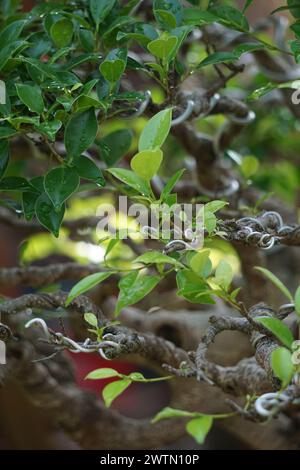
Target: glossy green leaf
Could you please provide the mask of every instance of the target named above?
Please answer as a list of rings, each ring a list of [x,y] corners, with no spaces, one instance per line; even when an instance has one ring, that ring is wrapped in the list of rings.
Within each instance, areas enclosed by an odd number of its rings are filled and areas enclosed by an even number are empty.
[[[119,396],[128,388],[131,383],[131,381],[127,379],[123,379],[121,380],[115,381],[105,386],[102,393],[103,399],[106,407],[110,407],[113,401]]]
[[[211,428],[213,423],[213,417],[209,416],[202,416],[193,419],[187,423],[186,428],[188,434],[192,436],[195,440],[200,445],[204,443],[207,435]]]
[[[41,194],[37,200],[35,207],[35,211],[38,221],[58,239],[60,227],[64,216],[65,211],[65,207],[63,204],[59,210],[55,210],[53,205],[47,194]]]
[[[265,268],[259,267],[255,267],[255,269],[259,271],[277,287],[291,302],[293,302],[293,298],[290,292],[286,286],[271,272]]]
[[[172,115],[172,111],[170,107],[166,109],[161,111],[155,115],[148,121],[141,134],[138,145],[139,151],[154,149],[157,147],[161,147],[165,141],[169,133],[171,125]]]
[[[16,177],[11,176],[3,178],[0,182],[0,191],[24,191],[32,189],[26,179],[21,177]]]
[[[47,173],[45,177],[44,184],[45,190],[47,194],[52,202],[55,208],[59,208],[78,188],[80,180],[78,174],[75,169],[66,167],[58,167],[51,170]]]
[[[74,158],[74,164],[77,171],[80,177],[94,182],[101,187],[105,186],[105,180],[102,173],[100,169],[93,160],[89,158],[82,155],[82,156]]]
[[[182,170],[179,170],[169,179],[161,193],[160,197],[163,202],[170,194],[175,186],[182,176],[185,171],[185,169],[180,169]]]
[[[98,124],[95,113],[94,109],[91,108],[84,111],[79,112],[71,117],[67,124],[65,131],[65,135],[64,139],[67,152],[69,157],[75,157],[80,155],[86,150],[94,143],[98,130]]]
[[[122,278],[119,283],[119,287],[120,291],[115,312],[116,315],[118,315],[124,307],[129,306],[135,304],[141,300],[153,290],[160,281],[160,277],[153,275],[139,275],[137,271],[134,271]]]
[[[144,196],[150,197],[151,196],[149,186],[147,182],[139,176],[133,172],[129,170],[121,168],[110,168],[106,170],[110,173],[116,178],[135,190]]]
[[[83,294],[94,287],[102,282],[115,273],[111,271],[109,272],[101,272],[93,274],[90,275],[79,281],[78,283],[74,285],[69,294],[66,301],[66,306],[70,305],[71,302],[78,296]]]
[[[90,0],[89,3],[91,14],[96,25],[99,26],[99,24],[103,22],[114,6],[116,2],[116,0]]]
[[[115,49],[111,50],[105,59],[100,65],[100,71],[103,76],[108,82],[113,83],[117,82],[121,77],[124,72],[126,67],[127,57],[127,49],[123,48],[118,48],[120,49]]]
[[[24,84],[17,84],[16,87],[17,92],[20,99],[28,108],[30,111],[35,112],[39,114],[43,113],[44,107],[44,103],[41,91],[38,87]]]
[[[102,139],[99,144],[101,152],[101,156],[109,167],[117,163],[129,150],[131,146],[132,140],[132,132],[127,129],[121,129],[110,133]]]
[[[180,25],[183,19],[183,6],[179,0],[153,0],[153,8],[155,17],[158,23],[164,27],[173,28]]]
[[[26,220],[29,221],[32,219],[35,214],[35,208],[36,202],[40,194],[36,192],[26,191],[22,193],[22,203],[24,215]]]
[[[140,152],[133,157],[130,164],[133,171],[138,175],[145,180],[150,181],[157,173],[161,165],[163,158],[163,153],[160,148],[158,148],[151,150],[145,150]]]
[[[61,127],[63,123],[59,120],[54,119],[53,121],[49,121],[34,127],[41,133],[47,136],[47,137],[50,141],[54,141],[57,133]]]
[[[272,368],[276,377],[280,379],[282,383],[282,387],[285,388],[291,381],[293,377],[295,370],[294,366],[292,362],[292,355],[290,351],[283,347],[275,349],[272,353],[271,358],[271,362]]]
[[[291,348],[291,346],[294,340],[292,333],[290,330],[283,322],[276,318],[272,317],[256,317],[255,320],[266,328],[273,333],[276,338],[285,346],[289,348]]]
[[[51,38],[56,46],[60,48],[66,47],[67,46],[71,43],[74,31],[73,22],[70,20],[66,18],[62,18],[56,22],[51,26],[50,33]]]

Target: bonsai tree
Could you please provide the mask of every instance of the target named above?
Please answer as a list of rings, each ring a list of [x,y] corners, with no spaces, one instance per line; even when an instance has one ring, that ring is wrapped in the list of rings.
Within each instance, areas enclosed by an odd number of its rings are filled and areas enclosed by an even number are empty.
[[[68,444],[84,449],[142,449],[163,447],[187,433],[201,445],[214,425],[255,449],[299,449],[299,318],[300,314],[299,263],[300,232],[297,215],[299,176],[300,2],[293,0],[248,24],[248,12],[260,13],[260,2],[159,0],[84,0],[39,2],[26,13],[18,0],[1,1],[0,62],[1,94],[0,117],[0,221],[3,247],[12,246],[19,265],[0,269],[1,358],[0,375],[1,390],[21,394],[30,410],[41,410],[64,434]],[[117,412],[114,401],[134,383],[162,382],[170,389],[170,402],[149,419],[137,420]],[[98,380],[98,395],[77,386],[73,369],[77,353],[102,356],[105,366],[88,372],[86,381]],[[136,372],[121,374],[114,360],[124,357],[136,363]],[[151,376],[139,372],[141,363],[157,372]],[[6,421],[15,415],[12,404]],[[101,393],[100,388],[103,379],[109,379]]]

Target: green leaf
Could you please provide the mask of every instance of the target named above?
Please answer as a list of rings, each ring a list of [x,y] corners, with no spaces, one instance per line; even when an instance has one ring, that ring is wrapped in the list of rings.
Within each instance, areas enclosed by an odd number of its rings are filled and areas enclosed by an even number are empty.
[[[56,47],[61,48],[68,46],[71,43],[74,31],[73,22],[70,20],[66,18],[62,18],[54,23],[51,27],[50,30],[50,34],[51,38],[56,46]]]
[[[266,328],[273,333],[276,338],[285,346],[289,348],[291,348],[291,346],[294,340],[292,333],[288,327],[282,322],[278,319],[273,317],[256,317],[255,320],[259,323],[260,323]]]
[[[0,139],[0,180],[2,179],[4,175],[8,165],[9,159],[9,145],[7,141],[2,140],[2,142]]]
[[[104,379],[108,378],[117,377],[121,377],[121,374],[120,374],[115,370],[111,368],[100,368],[102,369],[98,369],[94,370],[88,374],[85,378],[85,379],[94,380]]]
[[[131,383],[131,381],[127,379],[123,379],[121,380],[115,381],[105,386],[102,393],[104,402],[106,407],[110,407],[113,401],[119,396],[128,388]]]
[[[193,271],[200,276],[206,278],[209,276],[212,270],[212,265],[211,261],[209,257],[210,253],[210,250],[206,249],[202,250],[194,255],[190,261],[190,265]]]
[[[70,304],[75,298],[91,289],[102,282],[114,273],[115,272],[100,272],[98,273],[92,274],[79,281],[78,283],[74,285],[69,294],[66,301],[66,306],[70,305]]]
[[[213,418],[210,416],[200,416],[202,417],[195,418],[189,421],[186,426],[186,431],[187,429],[188,434],[192,436],[199,445],[203,444],[207,435],[211,428],[213,423]]]
[[[233,271],[231,265],[225,260],[221,260],[216,269],[215,276],[215,282],[227,291],[233,279]]]
[[[176,36],[169,36],[165,37],[162,35],[161,37],[152,41],[148,43],[147,48],[151,54],[160,59],[164,61],[168,61],[168,60],[177,44],[178,40]]]
[[[51,141],[55,141],[56,134],[62,126],[62,122],[59,120],[54,119],[53,121],[49,121],[35,126],[36,129],[41,133],[47,136]]]
[[[27,22],[27,20],[17,20],[9,24],[1,31],[0,36],[0,44],[1,48],[13,41],[17,40],[19,37],[23,29]]]
[[[151,421],[152,424],[159,422],[160,420],[174,418],[182,418],[191,417],[195,416],[195,413],[182,410],[176,409],[170,407],[166,407],[160,411]]]
[[[130,164],[132,169],[135,173],[146,181],[150,181],[157,173],[161,165],[163,158],[163,153],[160,148],[158,148],[151,150],[145,150],[140,152],[133,157]]]
[[[205,280],[189,269],[184,269],[186,270],[181,270],[177,273],[176,278],[178,289],[177,295],[182,296],[190,302],[198,304],[213,304],[215,303],[212,297],[213,292],[212,290]]]
[[[233,52],[224,52],[220,51],[222,52],[211,53],[208,57],[201,61],[197,67],[199,69],[205,66],[221,63],[231,61],[233,61],[238,60]]]
[[[185,8],[183,13],[184,15],[184,23],[188,25],[199,26],[210,24],[217,21],[217,16],[212,13],[208,11],[204,10],[203,11],[197,8]]]
[[[255,269],[259,271],[277,287],[291,302],[293,302],[293,298],[290,292],[286,286],[271,272],[265,268],[259,267],[255,267]]]
[[[259,166],[259,162],[258,159],[252,156],[245,156],[242,160],[241,166],[241,170],[244,177],[247,179],[254,175],[258,170]]]
[[[127,129],[121,129],[113,132],[104,137],[99,143],[100,148],[101,152],[101,156],[105,162],[109,167],[117,163],[129,150],[131,146],[132,140],[132,132]]]
[[[32,219],[35,214],[35,208],[36,202],[39,196],[39,193],[27,191],[22,193],[22,203],[24,215],[26,220],[29,221]]]
[[[120,48],[118,49],[114,49],[110,51],[105,60],[101,63],[99,68],[101,73],[106,80],[111,83],[117,82],[121,77],[124,72],[126,67],[127,57],[127,48]]]
[[[89,4],[90,8],[91,14],[95,23],[98,27],[100,23],[102,23],[114,6],[116,2],[116,0],[90,0]]]
[[[59,234],[59,230],[64,216],[65,211],[65,207],[66,206],[62,205],[59,211],[56,211],[52,203],[47,194],[41,194],[37,200],[35,207],[35,211],[38,221],[58,239]]]
[[[296,18],[300,18],[300,7],[299,0],[287,0],[288,7],[292,15]]]
[[[153,8],[156,21],[162,26],[165,27],[175,28],[176,26],[180,25],[183,19],[183,13],[184,9],[179,0],[154,0],[153,4]]]
[[[300,286],[299,286],[296,291],[295,296],[294,302],[295,304],[295,310],[298,316],[300,316]]]
[[[49,197],[53,204],[56,209],[59,209],[60,207],[78,188],[80,180],[78,175],[75,169],[66,167],[58,167],[51,170],[46,174],[44,182],[45,191]]]
[[[11,127],[5,126],[0,126],[0,140],[3,139],[7,139],[17,134],[17,131]]]
[[[204,211],[206,212],[214,213],[220,210],[227,205],[228,205],[228,202],[226,202],[219,200],[215,200],[205,204]]]
[[[179,170],[169,179],[162,192],[161,191],[160,199],[163,201],[165,201],[172,191],[174,187],[182,176],[185,170],[186,169],[182,169],[180,170]]]
[[[129,170],[121,168],[110,168],[105,171],[107,171],[113,175],[114,177],[118,179],[144,196],[149,197],[150,197],[150,192],[148,183],[143,179],[139,176],[133,172]]]
[[[135,304],[141,300],[147,295],[154,289],[161,279],[159,276],[151,275],[139,275],[137,271],[134,271],[122,278],[119,283],[119,287],[120,291],[117,303],[115,314],[118,315],[124,307]]]
[[[245,0],[245,4],[243,8],[242,13],[244,14],[249,7],[250,7],[254,0]]]
[[[3,178],[0,182],[0,191],[27,191],[33,188],[31,188],[31,187],[25,178],[19,177],[15,177],[11,176],[13,177],[7,177]]]
[[[30,111],[35,112],[39,114],[43,113],[44,107],[44,103],[41,91],[38,87],[24,84],[17,84],[16,87],[17,93],[21,101],[27,106]]]
[[[249,25],[246,18],[240,11],[233,7],[226,5],[219,5],[209,10],[218,17],[218,22],[230,28],[239,30],[244,31],[249,31]]]
[[[24,41],[15,41],[5,45],[4,47],[0,49],[0,70],[2,70],[5,66],[7,64],[8,60],[12,58],[14,54],[27,45],[28,44]]]
[[[292,353],[287,349],[282,347],[276,349],[272,352],[271,359],[271,364],[275,375],[280,379],[282,383],[282,387],[285,388],[291,381],[293,377],[295,371],[294,366],[292,362]]]
[[[101,187],[105,187],[105,180],[103,176],[102,171],[98,167],[93,160],[88,157],[82,155],[82,156],[74,158],[74,164],[79,176],[85,179],[90,180],[94,182]]]
[[[141,255],[134,260],[134,263],[151,264],[169,264],[173,265],[177,267],[183,267],[182,263],[181,263],[177,260],[169,256],[165,255],[158,251],[150,251]]]
[[[98,124],[95,113],[94,109],[92,108],[79,112],[72,116],[68,122],[65,131],[65,136],[64,140],[68,156],[73,157],[81,155],[94,141],[96,137],[98,129]]]
[[[97,316],[92,313],[85,313],[84,316],[84,320],[90,325],[96,328],[98,327],[98,321]]]
[[[154,149],[157,147],[161,147],[165,141],[169,133],[171,125],[172,115],[172,108],[167,108],[153,116],[147,123],[143,130],[139,139],[138,147],[139,151]]]

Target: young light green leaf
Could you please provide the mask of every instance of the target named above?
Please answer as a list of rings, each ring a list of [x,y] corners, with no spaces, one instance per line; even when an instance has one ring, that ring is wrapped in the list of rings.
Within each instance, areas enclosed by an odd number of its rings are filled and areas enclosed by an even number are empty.
[[[176,36],[164,36],[162,35],[161,37],[152,41],[148,43],[147,47],[151,54],[160,59],[164,61],[168,61],[168,59],[171,55],[173,50],[176,46],[178,40]]]
[[[215,282],[227,291],[233,279],[233,271],[231,265],[225,260],[221,260],[216,269],[215,276]]]
[[[30,111],[40,114],[43,113],[44,107],[44,103],[41,91],[38,87],[25,84],[17,84],[16,87],[17,93],[21,101],[27,106]]]
[[[210,249],[204,249],[206,250],[202,250],[194,255],[190,261],[190,265],[193,271],[200,276],[206,278],[209,276],[212,270],[212,263],[209,257],[210,253]]]
[[[258,170],[259,166],[259,162],[258,159],[253,156],[245,156],[242,160],[241,165],[241,169],[243,176],[247,179],[254,175]]]
[[[172,111],[170,107],[166,109],[161,111],[155,115],[148,121],[141,134],[138,145],[139,151],[153,149],[157,147],[161,147],[165,141],[169,133],[171,125],[172,115]]]
[[[114,177],[118,179],[144,196],[149,197],[150,197],[150,191],[148,183],[143,179],[139,176],[133,172],[129,170],[121,168],[110,168],[105,171],[107,171],[113,175]]]
[[[160,411],[151,421],[152,424],[159,422],[159,421],[164,419],[179,418],[193,417],[197,415],[196,413],[186,411],[173,408],[169,407],[166,407]]]
[[[295,296],[294,302],[295,304],[295,310],[298,316],[300,316],[300,286],[299,286],[296,291]]]
[[[98,123],[96,117],[95,112],[96,111],[92,108],[79,112],[72,116],[68,122],[65,131],[65,136],[64,140],[67,152],[69,157],[73,157],[81,155],[94,141],[96,137],[98,129]]]
[[[53,204],[56,209],[60,208],[61,206],[78,188],[80,180],[78,174],[75,169],[61,166],[53,169],[48,172],[45,177],[44,182],[45,191],[49,197]]]
[[[97,328],[98,326],[98,320],[96,316],[92,313],[85,313],[84,316],[84,320],[90,325]]]
[[[188,422],[186,426],[186,429],[189,435],[191,435],[196,441],[200,445],[204,443],[206,437],[212,426],[213,422],[213,417],[211,416],[203,416],[192,419]]]
[[[168,197],[176,184],[184,173],[185,169],[180,169],[182,170],[178,170],[169,180],[165,186],[162,192],[161,191],[160,199],[163,201]]]
[[[157,173],[161,165],[163,158],[163,153],[159,147],[152,150],[144,150],[135,155],[132,159],[130,164],[132,169],[135,173],[146,181],[150,181]]]
[[[65,210],[65,204],[62,205],[59,210],[55,210],[54,206],[46,193],[39,196],[36,202],[35,211],[37,218],[41,225],[43,225],[48,230],[53,233],[57,239],[59,235],[59,230],[64,216]]]
[[[139,275],[137,271],[134,271],[122,278],[119,283],[119,287],[120,291],[115,312],[116,315],[118,315],[124,307],[129,306],[135,304],[141,300],[153,290],[159,282],[161,278],[159,276],[151,275]]]
[[[97,369],[90,372],[85,378],[85,379],[94,380],[104,379],[108,378],[117,377],[122,377],[120,373],[115,370],[111,368],[100,368],[102,369]]]
[[[215,200],[205,204],[204,211],[207,211],[211,213],[214,213],[220,210],[227,205],[228,205],[228,202],[223,201],[219,200]]]
[[[131,381],[127,379],[123,379],[121,380],[115,381],[105,386],[102,393],[103,399],[106,407],[110,407],[113,401],[119,396],[128,388],[131,383]]]
[[[66,306],[70,305],[70,304],[75,298],[91,289],[102,282],[114,273],[115,272],[98,272],[100,273],[95,273],[88,276],[78,282],[71,290],[67,298],[66,302]]]
[[[268,269],[260,267],[255,267],[255,269],[259,271],[277,287],[291,302],[293,302],[293,298],[290,292],[286,286],[271,272]]]
[[[134,260],[134,263],[151,264],[169,264],[173,265],[177,267],[185,267],[179,261],[169,256],[165,255],[158,251],[150,251],[141,255]]]
[[[275,375],[281,380],[282,384],[282,388],[285,388],[291,381],[293,377],[295,370],[294,366],[292,362],[292,355],[290,351],[283,347],[275,349],[272,353],[271,358],[271,364]]]
[[[290,330],[283,322],[276,318],[272,317],[256,317],[255,320],[259,323],[260,323],[270,331],[271,331],[278,340],[285,346],[289,348],[291,348],[292,344],[294,340],[292,333]]]
[[[120,49],[115,49],[111,50],[103,62],[101,63],[99,68],[101,73],[106,80],[111,83],[117,82],[121,77],[125,70],[127,61],[127,49],[123,48],[118,48]]]

